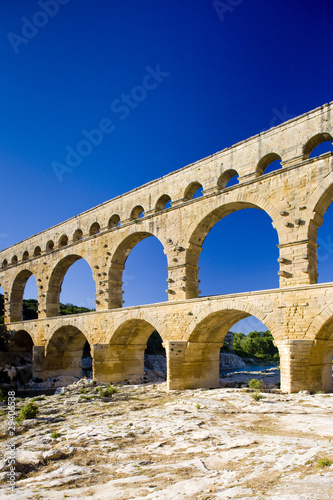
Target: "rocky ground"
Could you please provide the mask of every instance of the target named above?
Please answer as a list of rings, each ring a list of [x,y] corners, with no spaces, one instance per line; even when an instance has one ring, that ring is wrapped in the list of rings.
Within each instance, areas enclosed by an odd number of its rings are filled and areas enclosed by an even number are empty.
[[[103,398],[94,382],[82,381],[60,390],[60,394],[38,398],[39,413],[36,418],[18,423],[13,437],[7,431],[8,409],[5,405],[0,407],[1,429],[0,498],[29,499],[79,499],[86,498],[114,500],[137,499],[143,498],[160,500],[173,499],[207,500],[212,499],[233,499],[316,500],[333,499],[333,465],[324,465],[323,459],[333,459],[333,394],[282,394],[278,391],[261,394],[263,398],[256,401],[249,389],[223,388],[208,390],[192,390],[167,392],[165,383],[142,385],[124,385],[110,398]],[[9,472],[7,462],[9,446],[15,444],[16,491],[12,494],[7,487]],[[23,404],[24,400],[17,400],[17,412]]]

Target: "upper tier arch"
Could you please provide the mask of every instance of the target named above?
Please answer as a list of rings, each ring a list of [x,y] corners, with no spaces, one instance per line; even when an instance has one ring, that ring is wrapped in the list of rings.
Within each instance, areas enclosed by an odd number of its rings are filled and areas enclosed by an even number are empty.
[[[46,311],[46,317],[56,316],[59,314],[60,296],[62,284],[66,274],[68,270],[74,263],[83,258],[81,255],[75,254],[68,254],[56,263],[53,268],[50,275],[48,282],[46,293],[46,305],[45,303]],[[90,265],[88,261],[88,265]]]

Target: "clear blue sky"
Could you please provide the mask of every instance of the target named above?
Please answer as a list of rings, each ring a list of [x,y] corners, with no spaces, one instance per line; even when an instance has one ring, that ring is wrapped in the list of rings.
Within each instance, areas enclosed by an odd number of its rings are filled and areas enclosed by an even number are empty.
[[[52,15],[40,14],[46,1],[18,0],[14,2],[1,2],[0,33],[0,56],[2,63],[0,87],[0,140],[1,198],[0,248],[4,248],[144,183],[211,154],[283,121],[333,100],[333,70],[331,62],[333,4],[330,0],[270,0],[225,0],[226,7],[218,12],[213,1],[201,0],[182,1],[62,0],[45,7]],[[256,210],[246,210],[229,216],[216,225],[206,239],[200,261],[202,295],[225,293],[277,287],[277,238],[268,215]],[[125,274],[125,305],[165,300],[166,261],[160,243],[150,238],[138,244],[128,259]],[[113,120],[113,129],[73,171],[63,173],[61,182],[51,166],[55,162],[64,163],[67,145],[74,148],[84,137],[81,131],[94,129],[104,117]],[[61,301],[91,306],[94,300],[89,269],[78,261],[65,278]],[[165,75],[160,84],[127,113],[120,113],[112,104],[141,83],[149,67],[154,69],[158,66]],[[320,281],[333,281],[333,256],[326,253],[320,264]],[[319,236],[325,244],[330,236],[333,216],[328,212]],[[29,281],[26,296],[36,296]],[[147,281],[147,267],[152,280]]]

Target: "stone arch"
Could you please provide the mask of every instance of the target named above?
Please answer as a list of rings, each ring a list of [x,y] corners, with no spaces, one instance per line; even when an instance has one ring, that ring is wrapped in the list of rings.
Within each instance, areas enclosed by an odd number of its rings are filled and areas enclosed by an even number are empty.
[[[199,189],[203,189],[203,187],[201,183],[197,181],[194,181],[189,184],[185,190],[184,195],[184,199],[185,201],[192,200],[195,194]]]
[[[239,175],[237,171],[233,169],[229,169],[227,170],[221,174],[218,180],[217,184],[219,188],[220,189],[224,189],[226,188],[229,181],[235,177]]]
[[[309,249],[309,264],[316,278],[314,282],[315,284],[317,281],[318,254],[317,243],[318,230],[324,221],[324,216],[333,201],[333,173],[329,173],[315,190],[308,201],[307,205],[308,209],[307,208],[308,217],[306,218],[307,222],[303,227],[299,237],[305,239],[309,239],[311,243],[311,247]]]
[[[197,217],[189,227],[186,236],[190,244],[201,246],[208,233],[216,223],[226,216],[233,212],[248,208],[254,208],[265,211],[272,220],[273,223],[278,220],[278,212],[276,208],[264,199],[256,195],[248,197],[248,199],[244,196],[236,194],[235,199],[227,203],[223,203],[212,209],[211,204],[201,211],[200,216]]]
[[[225,308],[217,304],[210,304],[205,307],[197,314],[189,326],[188,333],[188,342],[205,342],[214,341],[215,335],[218,342],[223,342],[224,337],[232,326],[239,321],[253,315],[268,327],[274,338],[278,338],[278,332],[274,321],[262,311],[251,304],[243,302],[238,299],[229,301]]]
[[[46,252],[48,253],[54,250],[54,242],[53,240],[49,240],[46,245]]]
[[[83,232],[80,228],[76,229],[73,235],[73,242],[75,242],[79,241],[83,239]]]
[[[169,383],[169,389],[177,389],[206,387],[210,388],[215,387],[219,387],[219,372],[220,350],[223,344],[223,340],[231,327],[240,320],[255,314],[257,318],[265,321],[268,327],[267,317],[260,311],[254,310],[248,304],[244,304],[239,300],[229,301],[225,307],[217,304],[209,304],[193,319],[188,329],[188,339],[181,342],[170,342],[168,373],[173,376]]]
[[[116,249],[111,259],[111,265],[109,271],[109,308],[117,308],[122,307],[123,299],[122,279],[126,261],[131,252],[136,245],[144,239],[152,236],[157,237],[153,234],[146,231],[136,231],[133,232],[122,240]],[[163,244],[159,238],[157,238],[160,242],[163,246]]]
[[[332,368],[333,346],[333,303],[322,310],[314,319],[310,325],[306,335],[307,340],[313,339],[313,343],[309,346],[307,359],[305,361],[308,365],[307,369],[309,380],[311,385],[310,390],[313,391],[319,391],[332,392]]]
[[[50,317],[59,315],[59,310],[61,287],[65,276],[69,268],[77,261],[83,258],[83,257],[77,254],[70,254],[65,257],[58,262],[54,268],[52,272],[49,280],[48,289],[46,295],[46,317]]]
[[[18,321],[22,321],[23,317],[23,299],[25,287],[28,280],[33,274],[29,269],[24,269],[19,272],[14,279],[11,289],[10,298],[10,322]]]
[[[6,269],[8,265],[8,260],[6,259],[4,259],[2,263],[2,269]]]
[[[116,228],[119,224],[120,226],[120,216],[117,214],[113,214],[110,218],[108,222],[108,228],[111,229]]]
[[[29,258],[29,253],[26,249],[26,251],[24,251],[22,257],[22,261],[27,261]]]
[[[33,253],[34,257],[40,256],[41,254],[41,250],[40,246],[36,246]]]
[[[14,265],[18,263],[18,260],[17,255],[14,255],[11,260],[11,264]]]
[[[266,170],[273,162],[278,161],[282,161],[282,160],[281,156],[276,153],[272,152],[271,152],[262,157],[258,163],[256,170],[256,175],[259,176],[264,174]]]
[[[144,208],[140,205],[138,205],[134,207],[131,212],[130,217],[131,220],[136,220],[143,217],[144,215]]]
[[[235,190],[235,200],[227,203],[223,203],[212,209],[211,203],[199,214],[189,226],[185,237],[187,242],[187,246],[185,254],[185,260],[187,265],[186,274],[186,298],[194,298],[198,297],[198,283],[199,259],[202,249],[203,242],[210,231],[221,219],[233,212],[247,208],[256,208],[262,210],[267,213],[273,222],[273,226],[277,231],[279,243],[281,243],[279,231],[273,221],[278,220],[278,211],[269,202],[257,196],[251,196],[249,200],[244,197],[238,195]]]
[[[308,202],[308,210],[312,215],[312,219],[315,219],[317,214],[321,216],[315,220],[317,226],[322,224],[322,220],[321,219],[329,207],[333,200],[333,173],[329,173],[324,179],[315,190],[312,194]],[[311,231],[311,228],[308,229]]]
[[[25,330],[19,330],[11,333],[9,340],[9,351],[12,352],[23,353],[27,353],[32,354],[32,350],[34,345],[33,337]]]
[[[156,203],[155,207],[155,211],[158,212],[164,210],[169,202],[171,202],[171,197],[168,195],[166,194],[162,194],[164,195],[160,196]]]
[[[90,226],[89,233],[90,236],[98,234],[100,231],[100,224],[97,222],[95,222]]]
[[[130,318],[123,321],[118,325],[112,335],[110,340],[110,344],[123,345],[135,344],[136,345],[144,345],[147,341],[152,332],[156,329],[150,322],[145,319],[139,318]]]
[[[88,341],[91,346],[89,339],[83,332],[73,325],[65,325],[55,330],[52,334],[45,347],[44,374],[44,378],[48,378],[61,375],[70,376],[81,378],[82,374],[82,361],[83,349],[87,341]]]
[[[104,378],[108,378],[112,382],[124,381],[133,376],[140,377],[144,376],[144,354],[148,339],[155,329],[159,331],[153,323],[142,318],[127,318],[119,323],[115,328],[110,340],[109,355],[109,365],[106,369],[108,373],[104,373]],[[159,332],[160,335],[164,341],[164,336],[163,332]]]
[[[62,235],[59,239],[59,247],[64,247],[68,245],[68,239],[67,235]]]
[[[324,142],[329,141],[333,141],[333,138],[331,134],[326,132],[321,132],[311,137],[306,143],[303,148],[303,158],[305,159],[309,158],[313,150],[319,145]]]
[[[329,340],[332,338],[333,342],[333,303],[327,306],[317,315],[315,317],[311,323],[306,333],[306,338],[313,340]]]

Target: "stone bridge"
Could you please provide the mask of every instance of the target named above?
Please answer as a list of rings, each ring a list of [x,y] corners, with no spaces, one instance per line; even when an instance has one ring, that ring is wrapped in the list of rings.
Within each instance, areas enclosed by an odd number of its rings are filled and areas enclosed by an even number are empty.
[[[281,388],[289,392],[302,389],[331,391],[332,387],[333,320],[333,283],[317,284],[317,231],[333,198],[333,156],[331,152],[310,159],[311,152],[322,142],[333,140],[333,103],[330,103],[109,201],[0,252],[0,281],[5,297],[5,322],[11,334],[11,347],[18,350],[33,347],[34,375],[44,378],[62,373],[79,375],[83,346],[87,340],[92,348],[94,379],[101,381],[121,381],[133,374],[142,374],[144,350],[147,340],[154,329],[160,333],[167,352],[168,385],[170,389],[218,386],[218,359],[223,340],[229,329],[241,319],[253,315],[269,328],[279,349],[281,361]],[[198,262],[204,239],[217,222],[232,212],[251,207],[261,209],[269,215],[279,240],[280,285],[278,289],[200,298]],[[168,302],[123,308],[122,276],[126,260],[134,246],[146,237],[156,237],[162,243],[168,264]],[[59,300],[62,282],[70,266],[83,257],[91,267],[96,287],[96,312],[59,317]],[[38,320],[22,321],[22,302],[26,282],[33,274],[38,286]],[[267,172],[272,162],[281,160],[281,169]],[[237,175],[239,183],[229,187],[228,182]],[[193,198],[198,188],[203,188],[202,196]]]

